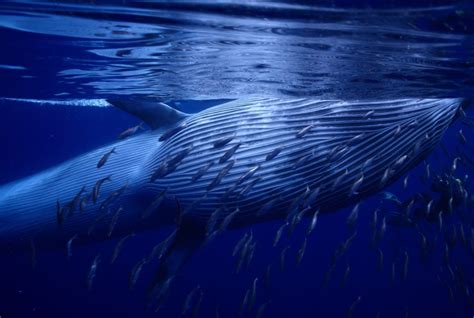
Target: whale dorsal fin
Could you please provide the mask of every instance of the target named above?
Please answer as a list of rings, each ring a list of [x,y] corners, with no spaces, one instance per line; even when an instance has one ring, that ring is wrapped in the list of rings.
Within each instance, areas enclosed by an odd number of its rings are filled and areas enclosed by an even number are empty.
[[[153,99],[128,100],[110,99],[106,99],[110,104],[126,112],[139,118],[143,121],[153,130],[160,128],[165,128],[173,125],[189,116],[190,115],[173,108],[166,104]]]

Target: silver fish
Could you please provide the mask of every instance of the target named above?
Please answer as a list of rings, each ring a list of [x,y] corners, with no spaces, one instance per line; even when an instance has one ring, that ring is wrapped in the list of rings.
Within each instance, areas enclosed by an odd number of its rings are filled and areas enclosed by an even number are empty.
[[[251,178],[260,167],[260,165],[256,165],[253,167],[239,178],[237,181],[237,185],[242,183]]]
[[[345,270],[343,278],[341,282],[341,287],[344,287],[345,286],[349,275],[351,270],[351,268],[348,263],[346,266],[346,270]]]
[[[278,200],[278,198],[274,198],[272,199],[266,203],[260,208],[256,214],[258,216],[262,216],[267,214],[275,205]]]
[[[347,316],[349,317],[347,318],[351,318],[355,309],[360,302],[362,298],[361,296],[357,296],[359,297],[353,302],[349,308]]]
[[[357,143],[358,143],[362,140],[364,139],[365,135],[366,134],[363,133],[359,134],[350,139],[347,143],[347,146],[352,146]]]
[[[147,262],[147,258],[143,258],[135,264],[130,273],[129,280],[129,289],[132,291],[137,281],[141,271],[143,267]]]
[[[280,254],[280,270],[282,271],[284,270],[285,258],[286,253],[289,248],[289,246],[287,246],[283,248]]]
[[[72,245],[73,241],[79,236],[76,234],[70,238],[67,243],[67,258],[69,261],[72,256]]]
[[[237,243],[233,250],[232,256],[236,256],[242,248],[247,241],[250,235],[247,231]]]
[[[349,196],[351,196],[358,195],[359,193],[358,191],[360,187],[364,180],[364,175],[362,174],[359,179],[356,180],[352,186],[350,192]]]
[[[109,228],[108,237],[111,237],[113,231],[118,221],[118,218],[120,214],[123,210],[123,208],[121,207],[119,207],[113,216],[110,223]]]
[[[91,290],[94,278],[95,278],[98,265],[100,262],[100,252],[94,259],[92,264],[89,270],[87,278],[87,286],[88,290]]]
[[[194,182],[200,179],[209,169],[214,163],[213,160],[202,167],[192,176],[191,181],[192,182]]]
[[[257,311],[256,318],[262,318],[265,310],[266,310],[266,308],[270,302],[268,301],[260,305]]]
[[[108,152],[103,155],[99,161],[97,165],[97,168],[101,168],[105,164],[112,153],[116,154],[115,147]]]
[[[94,186],[92,192],[92,199],[94,204],[96,204],[100,194],[100,189],[102,185],[105,181],[111,181],[111,175],[108,176],[97,181]]]
[[[302,138],[315,126],[312,124],[309,125],[303,128],[296,134],[296,138]]]
[[[359,203],[357,203],[352,210],[350,214],[347,219],[346,223],[348,227],[352,228],[355,224],[357,222],[359,209]]]
[[[363,117],[363,119],[367,119],[372,116],[375,112],[374,110],[371,110],[367,112]]]
[[[138,130],[138,129],[143,128],[143,123],[140,123],[140,124],[133,127],[127,129],[120,133],[117,138],[121,140],[124,139],[125,139],[135,134]]]
[[[234,145],[225,152],[224,155],[221,156],[218,162],[220,163],[224,163],[225,162],[233,156],[237,150],[241,145],[240,141],[239,143],[238,143]]]
[[[248,184],[247,185],[239,194],[239,197],[245,197],[252,189],[255,185],[257,183],[261,180],[261,177],[257,177]]]
[[[249,302],[248,309],[250,311],[252,311],[253,307],[255,303],[257,291],[257,286],[258,278],[255,278],[253,282],[252,289]]]
[[[305,237],[301,247],[298,251],[296,261],[297,266],[300,265],[301,262],[305,252],[307,243],[307,239]]]
[[[377,269],[378,271],[382,271],[384,258],[382,250],[379,247],[378,252],[378,256]]]
[[[169,171],[169,166],[167,162],[165,161],[164,160],[151,176],[150,181],[153,182],[160,178],[161,178],[167,175]]]
[[[163,189],[163,190],[158,193],[158,194],[152,202],[143,212],[141,216],[141,218],[142,220],[147,218],[155,211],[160,207],[166,195],[166,193],[168,189],[166,188]]]
[[[188,126],[186,125],[188,124],[184,123],[170,129],[165,132],[160,136],[159,141],[163,141],[167,140],[178,133],[182,130]]]
[[[277,247],[276,246],[280,240],[283,232],[285,228],[289,225],[288,222],[287,222],[280,226],[280,227],[277,231],[274,239],[273,246],[273,247]]]
[[[273,159],[283,150],[283,146],[279,146],[281,147],[278,147],[273,150],[268,154],[267,155],[265,159],[265,161],[269,161]]]
[[[219,185],[222,180],[227,174],[235,163],[235,160],[232,160],[220,171],[207,187],[207,191],[209,191],[215,187],[215,186]]]
[[[409,176],[408,174],[403,180],[403,188],[406,190],[408,186],[408,182]]]
[[[191,308],[191,306],[196,295],[200,290],[201,289],[199,285],[192,289],[187,296],[183,305],[182,311],[182,315],[185,315]]]
[[[114,249],[110,264],[113,264],[117,258],[124,244],[129,238],[134,236],[136,234],[132,233],[120,239]]]
[[[240,212],[239,208],[236,208],[233,212],[226,216],[222,222],[220,227],[219,232],[224,232],[237,214]]]
[[[317,209],[314,213],[309,224],[306,234],[306,236],[309,236],[311,234],[315,227],[316,226],[319,213],[319,209]]]
[[[213,147],[215,148],[219,148],[224,146],[234,139],[235,137],[235,133],[234,135],[228,136],[223,137],[217,140],[213,143]]]
[[[408,273],[408,269],[409,257],[407,252],[405,252],[404,255],[404,262],[403,273],[402,277],[404,281],[405,279],[406,281]]]

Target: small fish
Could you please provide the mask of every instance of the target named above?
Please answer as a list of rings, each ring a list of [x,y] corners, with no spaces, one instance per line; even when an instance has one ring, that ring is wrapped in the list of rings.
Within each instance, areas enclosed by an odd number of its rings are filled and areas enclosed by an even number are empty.
[[[219,231],[220,233],[224,232],[232,221],[235,216],[240,212],[239,208],[236,208],[233,212],[226,216],[222,222]]]
[[[281,147],[278,147],[274,149],[268,154],[267,155],[265,159],[265,161],[269,161],[273,159],[280,154],[280,153],[283,149],[283,146],[279,146]]]
[[[236,184],[238,185],[242,183],[251,178],[260,167],[260,165],[255,165],[255,166],[250,169],[250,170],[245,173],[238,179]]]
[[[341,287],[344,287],[345,286],[349,275],[351,270],[351,268],[349,264],[346,265],[346,270],[345,270],[343,278],[341,282]]]
[[[359,297],[353,302],[349,308],[347,316],[349,317],[347,318],[351,318],[355,309],[360,302],[362,298],[361,296],[357,296]]]
[[[463,133],[462,128],[460,131],[459,129],[458,136],[462,144],[466,144],[467,142],[467,140]]]
[[[308,228],[306,232],[306,236],[309,236],[311,234],[315,227],[317,223],[319,213],[319,209],[317,209],[314,213],[309,224]]]
[[[453,212],[453,197],[451,197],[448,202],[448,210],[449,214],[452,214]]]
[[[85,191],[85,186],[83,186],[80,190],[75,196],[73,199],[69,204],[69,211],[68,215],[70,216],[74,212],[76,208],[79,204],[82,193]]]
[[[236,256],[245,244],[246,243],[248,238],[249,238],[251,234],[250,235],[247,231],[237,243],[233,251],[232,256]]]
[[[157,194],[155,198],[151,203],[143,212],[141,216],[141,218],[142,220],[148,218],[153,212],[157,211],[159,207],[160,207],[163,201],[166,196],[167,188],[164,188]]]
[[[408,175],[404,178],[403,183],[403,188],[406,190],[408,186],[409,175]]]
[[[114,201],[123,194],[126,189],[128,186],[128,180],[124,185],[117,190],[111,193],[103,202],[100,207],[100,210],[104,210]]]
[[[319,195],[320,191],[320,187],[318,187],[313,190],[312,191],[309,195],[307,195],[306,201],[304,204],[304,206],[312,206],[315,204],[316,200]]]
[[[214,163],[213,160],[202,167],[192,176],[191,181],[193,183],[200,179],[209,169]]]
[[[100,262],[100,252],[94,259],[89,270],[87,278],[87,286],[88,290],[91,290],[94,278],[95,278],[98,265]]]
[[[426,164],[425,167],[425,172],[424,176],[425,180],[429,180],[430,178],[431,173],[430,172],[430,164]]]
[[[257,311],[256,318],[262,318],[265,310],[266,310],[266,308],[270,302],[268,301],[260,305]]]
[[[280,227],[277,231],[274,239],[273,246],[273,247],[277,247],[276,246],[280,240],[283,232],[285,228],[289,225],[287,221],[286,223],[285,223],[281,226]]]
[[[301,167],[313,157],[313,154],[308,154],[301,157],[297,160],[293,166],[293,169],[297,169]]]
[[[252,288],[249,301],[248,310],[251,311],[252,311],[253,307],[255,303],[257,291],[257,286],[258,278],[255,278],[252,285]]]
[[[224,155],[221,156],[218,162],[220,163],[224,163],[225,162],[233,156],[237,150],[241,145],[240,141],[239,143],[238,143],[234,145],[225,152]]]
[[[464,233],[464,228],[463,224],[459,224],[459,229],[461,241],[462,245],[465,246],[467,241],[466,240],[465,231]]]
[[[84,212],[86,207],[86,205],[89,201],[91,197],[90,195],[85,195],[87,196],[84,196],[80,202],[79,208],[80,206],[80,212]]]
[[[360,178],[355,181],[351,188],[349,195],[350,197],[356,195],[360,194],[359,193],[358,191],[360,187],[364,180],[364,176],[365,175],[361,174]]]
[[[219,185],[222,180],[228,173],[234,164],[236,160],[232,160],[220,171],[207,187],[207,191],[209,191],[218,185]]]
[[[113,264],[117,258],[124,244],[129,238],[134,236],[136,234],[132,233],[120,239],[114,249],[110,264]]]
[[[220,215],[225,209],[224,207],[218,207],[210,216],[206,225],[206,236],[208,236],[213,232],[218,219]]]
[[[380,272],[381,272],[383,268],[383,264],[384,258],[382,250],[379,247],[378,252],[377,270]]]
[[[199,285],[190,291],[185,300],[182,311],[182,315],[185,315],[191,308],[192,302],[193,304],[193,299],[195,298],[197,294],[201,289]]]
[[[228,136],[223,137],[217,140],[213,143],[213,147],[216,148],[220,148],[224,146],[234,139],[235,137],[235,133],[234,135]]]
[[[198,298],[194,305],[192,312],[192,318],[197,318],[200,308],[203,298],[203,292],[200,288],[198,292]]]
[[[393,283],[395,283],[396,277],[396,266],[395,262],[392,262],[391,271],[392,284]]]
[[[383,191],[382,193],[381,191],[382,198],[383,200],[387,200],[395,202],[398,204],[401,204],[401,202],[396,195],[392,193],[387,191]]]
[[[379,232],[378,237],[380,241],[383,237],[386,231],[386,218],[385,216],[382,220],[382,222]]]
[[[69,261],[72,256],[72,245],[73,241],[79,236],[76,234],[70,238],[67,243],[67,258]]]
[[[377,210],[374,210],[373,216],[371,224],[371,228],[374,232],[375,231],[378,223],[378,215],[379,209],[375,209]]]
[[[407,252],[405,252],[404,255],[404,264],[402,277],[405,282],[406,278],[407,280],[408,270],[409,257]]]
[[[461,159],[460,157],[456,157],[456,159],[455,157],[452,163],[451,170],[451,174],[452,174],[456,171],[457,167],[457,162]]]
[[[442,215],[443,211],[440,211],[438,214],[438,221],[439,231],[441,232],[443,228],[443,220]]]
[[[352,146],[357,143],[363,140],[365,136],[365,135],[366,134],[362,133],[360,134],[359,134],[350,139],[347,143],[347,146]]]
[[[266,268],[264,279],[264,285],[267,289],[270,285],[270,278],[271,274],[272,264],[269,264]]]
[[[275,204],[278,200],[278,198],[274,198],[272,199],[266,203],[257,211],[256,216],[262,216],[267,214],[275,205]]]
[[[188,124],[184,123],[182,124],[181,124],[168,130],[161,135],[159,139],[160,142],[168,140],[170,138],[178,133],[182,130],[188,126],[186,125]]]
[[[111,237],[113,231],[118,221],[118,218],[120,214],[123,210],[123,208],[121,207],[119,207],[113,216],[110,223],[109,228],[108,237]]]
[[[334,191],[341,182],[343,178],[349,174],[349,170],[347,169],[345,169],[344,173],[338,176],[335,180],[332,186],[332,191]]]
[[[150,182],[153,182],[160,178],[161,178],[167,175],[169,171],[169,166],[167,162],[165,161],[163,161],[160,165],[155,171],[152,175],[150,179]]]
[[[401,156],[397,161],[396,160],[393,166],[394,169],[400,167],[398,166],[402,166],[405,161],[408,157],[407,155],[405,155]]]
[[[111,175],[108,176],[97,181],[94,186],[92,192],[92,199],[94,204],[96,204],[100,194],[100,190],[102,185],[105,181],[111,181]]]
[[[373,110],[371,110],[367,112],[363,117],[363,119],[367,119],[373,115],[374,115],[375,111]]]
[[[411,214],[412,208],[414,204],[415,200],[416,199],[412,199],[412,201],[411,199],[405,210],[405,214],[406,216],[410,216]]]
[[[129,289],[132,291],[137,281],[141,271],[143,267],[147,262],[147,258],[143,258],[135,264],[130,273],[129,280]]]
[[[298,251],[296,261],[297,266],[300,265],[301,262],[305,252],[307,243],[307,239],[305,237],[301,247]]]
[[[431,215],[433,202],[435,201],[431,200],[427,203],[427,204],[425,212],[426,217],[429,217]]]
[[[384,172],[384,173],[381,179],[380,184],[381,187],[384,187],[388,180],[390,176],[390,168],[387,168]]]
[[[57,224],[60,225],[63,223],[64,217],[63,212],[63,208],[62,208],[59,200],[57,200],[56,203],[56,214]]]
[[[168,160],[167,159],[168,169],[167,175],[168,174],[174,171],[177,167],[189,154],[194,148],[192,144],[176,153],[173,157]]]
[[[261,177],[257,177],[249,183],[247,185],[239,194],[240,199],[241,198],[246,196],[252,189],[255,185],[257,183],[261,180]]]
[[[394,137],[398,137],[400,135],[401,131],[401,126],[399,125],[398,124],[394,132]]]
[[[315,126],[312,124],[309,125],[303,128],[296,134],[296,138],[302,138]]]
[[[285,256],[289,248],[289,246],[287,246],[283,248],[280,254],[280,270],[283,271],[284,269],[285,260]]]
[[[237,316],[241,316],[246,308],[248,307],[249,298],[250,298],[251,289],[247,289],[247,290],[242,301],[240,308],[239,315]]]
[[[116,154],[115,147],[108,152],[103,155],[99,161],[97,165],[97,168],[101,168],[107,161],[109,157],[112,153]]]
[[[346,221],[346,225],[350,228],[352,228],[355,224],[357,222],[359,209],[359,203],[357,203],[354,207],[352,211],[348,217]]]
[[[133,127],[127,129],[120,133],[117,138],[121,140],[124,139],[125,139],[135,134],[138,130],[139,129],[143,128],[143,123],[140,123],[140,124]]]

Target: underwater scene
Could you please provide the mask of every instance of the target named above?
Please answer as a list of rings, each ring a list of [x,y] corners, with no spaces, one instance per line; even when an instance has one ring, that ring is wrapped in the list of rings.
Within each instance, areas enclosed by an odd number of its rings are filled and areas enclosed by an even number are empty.
[[[0,2],[0,265],[0,318],[35,317],[223,317],[365,317],[474,317],[474,1],[395,0],[247,1],[12,0]]]

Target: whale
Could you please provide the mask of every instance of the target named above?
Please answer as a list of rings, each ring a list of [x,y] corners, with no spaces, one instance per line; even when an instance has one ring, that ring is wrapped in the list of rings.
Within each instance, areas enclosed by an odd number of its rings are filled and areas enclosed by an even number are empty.
[[[109,100],[110,104],[142,119],[151,128],[126,139],[113,142],[39,173],[0,187],[0,249],[14,249],[29,247],[32,241],[39,248],[63,248],[70,237],[77,237],[78,241],[91,242],[142,231],[170,227],[179,229],[170,250],[170,268],[177,268],[209,235],[209,220],[219,227],[234,228],[274,219],[288,219],[303,209],[324,213],[334,211],[377,192],[398,179],[424,159],[435,147],[455,117],[462,102],[460,98],[365,100],[349,101],[335,100],[264,98],[251,97],[225,102],[193,114],[187,114],[158,101],[141,102]]]

